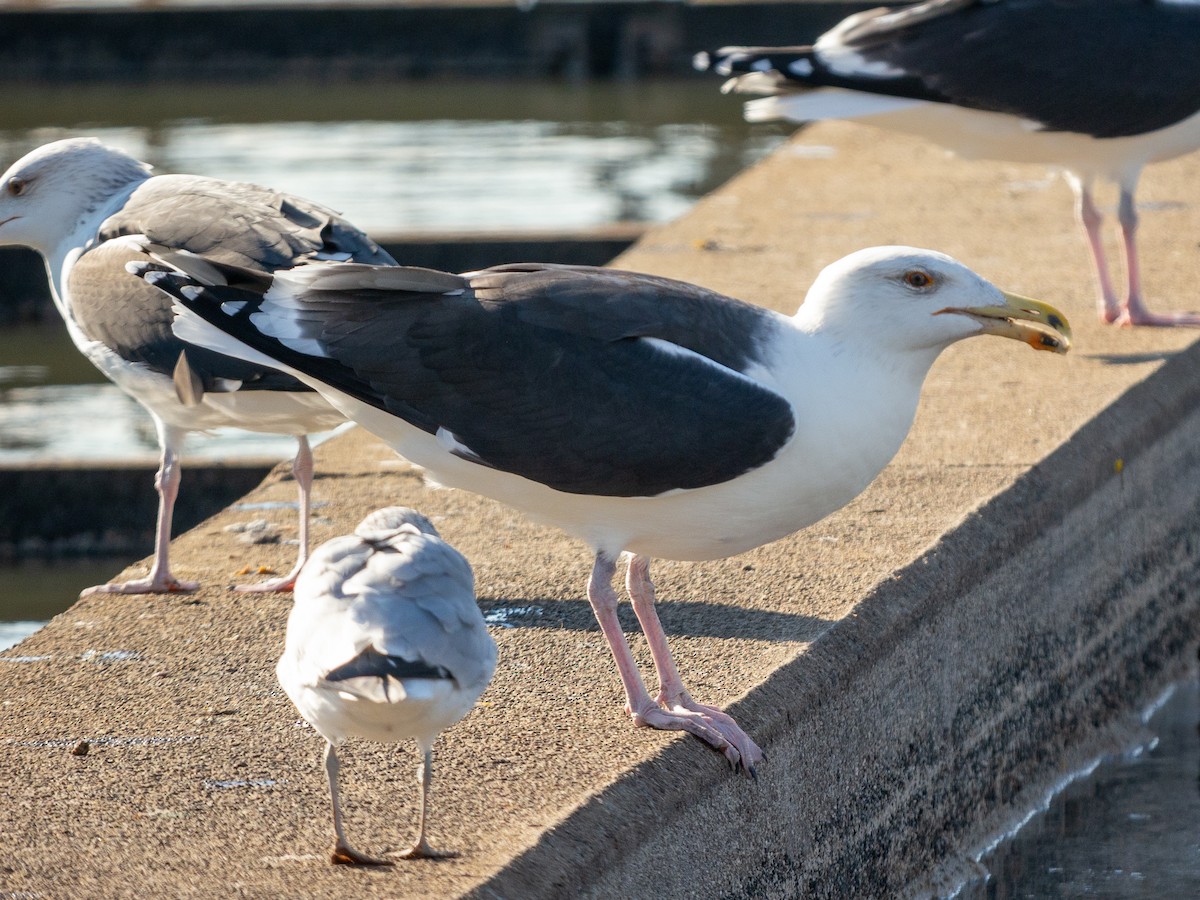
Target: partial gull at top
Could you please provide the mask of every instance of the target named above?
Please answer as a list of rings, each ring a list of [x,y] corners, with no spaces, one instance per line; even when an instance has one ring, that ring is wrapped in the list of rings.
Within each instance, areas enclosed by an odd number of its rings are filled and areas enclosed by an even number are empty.
[[[963,156],[1049,164],[1067,169],[1098,278],[1100,315],[1104,321],[1123,325],[1200,326],[1200,313],[1152,313],[1144,302],[1137,251],[1136,184],[1145,165],[1181,156],[1200,147],[1200,4],[1161,0],[934,0],[902,7],[883,7],[852,15],[807,47],[729,47],[697,57],[697,65],[731,77],[724,90],[769,96],[746,103],[746,116],[750,121],[851,119],[928,138]],[[1120,188],[1119,214],[1128,284],[1121,299],[1110,276],[1101,238],[1102,216],[1091,193],[1095,180],[1114,181]]]

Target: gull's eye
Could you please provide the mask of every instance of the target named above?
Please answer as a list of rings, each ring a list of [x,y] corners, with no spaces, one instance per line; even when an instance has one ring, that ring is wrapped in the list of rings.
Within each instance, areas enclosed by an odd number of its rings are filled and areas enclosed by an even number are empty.
[[[907,272],[903,276],[903,280],[905,284],[912,288],[919,289],[926,289],[934,285],[934,279],[927,272],[920,270],[912,270]]]
[[[13,196],[20,196],[26,191],[27,183],[24,179],[14,176],[7,181],[6,188],[9,194]]]

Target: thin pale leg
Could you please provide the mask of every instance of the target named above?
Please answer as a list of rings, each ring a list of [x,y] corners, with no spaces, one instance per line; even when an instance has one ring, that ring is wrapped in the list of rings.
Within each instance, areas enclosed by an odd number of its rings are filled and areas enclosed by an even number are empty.
[[[647,691],[617,617],[618,597],[611,583],[616,567],[613,559],[602,553],[597,553],[587,589],[589,601],[616,663],[626,697],[625,709],[632,717],[635,725],[665,730],[685,730],[725,754],[731,764],[736,765],[741,761],[741,753],[723,734],[698,715],[678,713],[662,709]]]
[[[181,475],[179,449],[186,433],[155,418],[161,450],[160,466],[156,475],[155,484],[159,499],[154,558],[148,577],[124,582],[112,582],[87,588],[81,592],[81,596],[102,593],[120,593],[125,594],[190,592],[198,589],[199,583],[177,579],[170,571],[169,556],[174,505],[177,497]]]
[[[298,450],[292,464],[292,473],[298,488],[298,508],[299,522],[298,527],[299,547],[297,560],[292,570],[286,575],[255,584],[239,585],[234,589],[241,592],[272,592],[293,590],[296,578],[307,559],[310,539],[309,533],[311,512],[311,491],[314,475],[314,466],[311,448],[306,436],[302,435],[298,437]]]
[[[1139,220],[1132,185],[1122,185],[1120,193],[1118,220],[1121,226],[1128,283],[1128,292],[1124,307],[1114,323],[1122,326],[1195,327],[1200,326],[1200,314],[1188,312],[1160,313],[1151,312],[1145,305],[1141,286],[1140,267],[1136,236]]]
[[[755,776],[755,766],[765,758],[763,752],[740,727],[733,718],[719,708],[699,703],[691,698],[680,677],[655,607],[655,591],[650,575],[650,561],[648,557],[635,555],[630,558],[627,572],[626,585],[636,614],[647,639],[658,677],[660,689],[656,702],[670,713],[681,716],[695,716],[723,736],[738,753],[739,759],[729,759],[736,766],[740,765],[751,776]]]
[[[1084,229],[1093,260],[1098,280],[1098,310],[1100,318],[1107,323],[1115,322],[1121,314],[1122,310],[1111,279],[1103,243],[1102,233],[1103,215],[1096,206],[1093,198],[1091,180],[1072,176],[1069,180],[1077,198],[1076,211],[1079,220]]]
[[[418,740],[418,749],[422,755],[422,763],[418,770],[418,778],[420,786],[421,802],[418,836],[413,846],[398,855],[402,858],[423,858],[436,859],[457,857],[457,853],[453,851],[439,851],[432,848],[426,840],[426,829],[429,811],[429,797],[432,778],[432,747]]]
[[[373,857],[363,854],[351,847],[345,836],[342,818],[338,785],[338,776],[340,765],[334,744],[327,742],[324,759],[331,797],[336,841],[331,857],[331,863],[337,865],[392,866],[393,861]]]

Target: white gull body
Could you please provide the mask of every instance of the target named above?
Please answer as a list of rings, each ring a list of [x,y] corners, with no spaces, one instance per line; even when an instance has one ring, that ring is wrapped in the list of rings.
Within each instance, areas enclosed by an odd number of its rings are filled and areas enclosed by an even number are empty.
[[[614,655],[635,724],[689,730],[753,773],[762,752],[726,713],[693,701],[683,687],[654,609],[651,557],[697,560],[729,556],[784,536],[823,518],[862,491],[894,455],[911,426],[924,377],[942,349],[960,339],[985,332],[1016,338],[1042,349],[1066,351],[1070,330],[1056,309],[1004,293],[949,257],[908,247],[865,249],[829,266],[819,275],[795,317],[784,316],[695,286],[649,275],[590,268],[514,265],[458,276],[424,270],[337,266],[311,273],[300,270],[254,277],[181,254],[164,254],[137,269],[178,301],[177,331],[184,338],[293,373],[443,484],[493,497],[580,538],[596,553],[587,594]],[[620,628],[611,580],[621,552],[632,554],[626,586],[652,651],[661,688],[650,698]]]
[[[136,257],[138,242],[150,238],[165,246],[208,253],[218,259],[266,270],[331,259],[388,264],[393,261],[366,236],[322,206],[256,186],[185,175],[152,176],[148,165],[92,139],[67,139],[42,146],[15,162],[0,179],[0,244],[30,246],[44,257],[55,303],[77,348],[107,377],[151,413],[163,456],[156,481],[160,499],[153,567],[146,578],[97,586],[89,591],[134,593],[191,590],[198,585],[174,577],[168,560],[172,513],[179,486],[181,450],[186,432],[228,427],[295,436],[299,446],[293,467],[300,498],[300,548],[295,568],[288,575],[242,589],[288,590],[307,553],[312,456],[306,435],[339,426],[345,419],[316,392],[278,372],[185,345],[170,332],[170,305],[125,270],[125,263]],[[181,353],[188,352],[191,380],[181,386],[172,378]]]
[[[281,684],[302,715],[327,742],[325,762],[332,798],[336,838],[334,863],[388,864],[355,851],[345,838],[339,797],[337,749],[349,736],[384,742],[414,739],[423,758],[419,772],[422,800],[419,835],[406,856],[438,856],[425,839],[433,745],[438,734],[467,715],[491,680],[498,653],[475,601],[473,575],[466,559],[442,540],[428,519],[405,507],[388,507],[367,516],[352,535],[330,540],[315,551],[296,580],[294,605],[288,621],[285,649],[276,669]]]

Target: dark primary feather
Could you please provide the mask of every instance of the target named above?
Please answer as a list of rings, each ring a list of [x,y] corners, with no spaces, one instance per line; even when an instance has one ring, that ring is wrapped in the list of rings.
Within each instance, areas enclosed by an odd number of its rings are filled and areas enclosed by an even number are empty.
[[[302,354],[259,332],[249,319],[261,303],[250,291],[215,286],[196,299],[183,296],[184,276],[159,275],[154,281],[200,315],[243,342],[332,387],[400,417],[431,434],[444,427],[471,451],[465,458],[569,492],[613,496],[647,496],[724,482],[770,461],[791,436],[794,426],[791,405],[776,393],[739,374],[759,362],[778,325],[772,313],[695,286],[658,277],[594,268],[521,265],[491,268],[460,279],[460,294],[438,294],[364,290],[308,291],[297,317],[303,336],[319,342],[326,356]],[[671,342],[713,361],[654,348],[643,337]],[[251,301],[230,316],[219,305],[228,300]]]
[[[341,681],[362,677],[376,677],[380,678],[454,680],[453,674],[444,667],[431,665],[422,660],[407,660],[401,657],[383,654],[371,647],[367,647],[354,658],[329,672],[323,677],[328,681]]]
[[[70,275],[71,307],[78,325],[90,337],[107,345],[123,358],[170,376],[185,346],[171,332],[171,299],[125,270],[125,264],[145,257],[121,243],[110,243],[114,237],[143,234],[156,244],[208,255],[212,259],[264,271],[300,264],[320,254],[348,254],[357,261],[383,266],[395,262],[365,234],[324,207],[259,186],[184,175],[155,176],[140,187],[125,207],[101,224],[97,246],[81,256]],[[214,390],[217,378],[236,381],[259,390],[310,390],[290,376],[193,346],[187,350],[188,365],[207,390]]]
[[[1036,121],[1046,130],[1078,132],[1103,139],[1134,135],[1164,128],[1200,111],[1200,7],[1139,0],[945,0],[906,8],[887,8],[866,13],[841,38],[869,64],[885,65],[904,74],[848,77],[831,72],[805,48],[755,48],[749,48],[730,63],[734,72],[752,72],[758,60],[767,59],[785,82],[809,86],[836,86],[1005,113]],[[788,66],[798,58],[808,59],[815,66],[812,75],[796,74]]]

